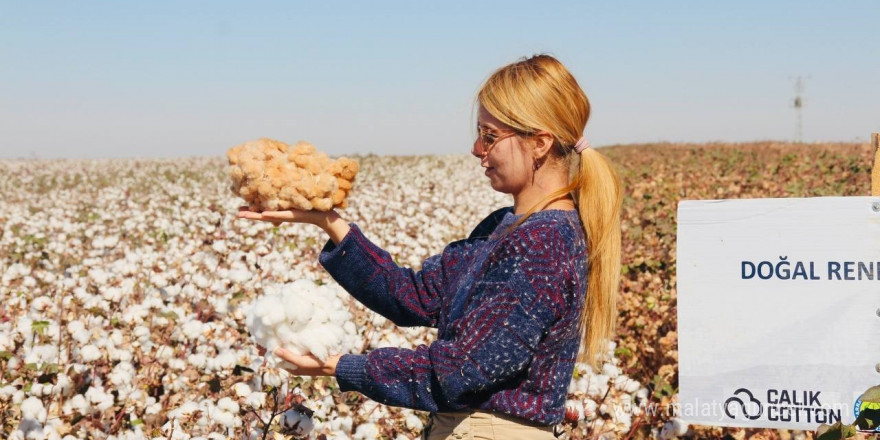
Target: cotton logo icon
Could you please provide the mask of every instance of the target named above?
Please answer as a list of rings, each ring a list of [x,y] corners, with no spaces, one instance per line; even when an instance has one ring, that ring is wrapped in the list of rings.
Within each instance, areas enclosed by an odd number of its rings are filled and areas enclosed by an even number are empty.
[[[730,411],[731,404],[735,403],[739,405],[739,413],[751,420],[755,420],[761,417],[763,411],[763,407],[760,401],[754,397],[752,393],[748,389],[740,388],[734,392],[734,396],[727,399],[724,404],[724,410],[726,415],[731,418],[736,418],[734,413]],[[739,396],[747,397],[747,401],[745,402]]]

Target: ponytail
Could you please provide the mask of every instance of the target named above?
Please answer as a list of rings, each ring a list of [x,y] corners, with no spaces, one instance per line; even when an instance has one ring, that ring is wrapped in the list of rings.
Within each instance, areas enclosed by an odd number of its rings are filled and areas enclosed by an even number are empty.
[[[621,238],[620,217],[622,200],[620,179],[611,164],[603,155],[589,147],[580,154],[580,163],[571,185],[575,188],[574,197],[583,226],[587,243],[589,271],[585,306],[581,313],[582,345],[578,360],[589,363],[599,369],[602,357],[616,329],[617,305],[621,265]]]

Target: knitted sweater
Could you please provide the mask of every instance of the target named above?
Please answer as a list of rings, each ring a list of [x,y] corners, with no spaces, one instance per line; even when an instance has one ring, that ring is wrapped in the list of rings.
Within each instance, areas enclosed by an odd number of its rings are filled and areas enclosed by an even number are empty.
[[[578,320],[583,307],[587,270],[586,244],[577,211],[548,210],[536,212],[514,230],[509,228],[519,217],[506,207],[485,218],[468,239],[450,243],[441,254],[428,258],[419,272],[396,266],[390,254],[370,242],[355,225],[338,245],[328,242],[320,256],[320,262],[340,285],[365,305],[400,326],[437,326],[439,338],[429,346],[422,345],[414,349],[380,348],[363,355],[343,355],[337,366],[336,377],[342,391],[358,391],[381,403],[434,412],[444,412],[477,409],[501,412],[546,426],[563,420],[566,392],[572,376],[580,339]]]

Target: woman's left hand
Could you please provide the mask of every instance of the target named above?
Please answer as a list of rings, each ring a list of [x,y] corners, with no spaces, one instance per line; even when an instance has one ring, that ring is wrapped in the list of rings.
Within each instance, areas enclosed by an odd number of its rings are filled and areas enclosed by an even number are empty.
[[[293,374],[299,376],[335,376],[336,366],[342,355],[333,355],[328,357],[326,361],[321,360],[312,355],[297,355],[283,348],[279,347],[275,349],[274,354],[297,367],[293,370],[289,370]]]

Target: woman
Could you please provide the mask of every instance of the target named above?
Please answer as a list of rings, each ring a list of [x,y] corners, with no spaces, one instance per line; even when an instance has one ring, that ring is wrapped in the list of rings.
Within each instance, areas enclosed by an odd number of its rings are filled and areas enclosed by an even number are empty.
[[[597,364],[615,325],[620,258],[620,183],[610,163],[581,137],[590,113],[589,100],[567,69],[552,56],[538,55],[500,68],[488,79],[478,93],[479,116],[472,154],[479,159],[493,189],[513,195],[513,206],[496,211],[480,223],[469,238],[449,244],[441,254],[427,259],[418,273],[395,265],[390,255],[370,242],[354,224],[348,224],[335,212],[288,211],[255,213],[243,208],[239,217],[277,222],[287,221],[311,223],[322,227],[331,238],[320,255],[320,262],[341,286],[367,306],[402,326],[437,326],[438,341],[412,350],[381,348],[362,355],[343,355],[321,362],[310,356],[297,356],[281,348],[274,353],[297,366],[297,375],[335,375],[343,391],[358,391],[379,402],[432,412],[425,438],[436,439],[465,435],[480,438],[553,438],[550,426],[562,421],[566,394],[576,359]]]

